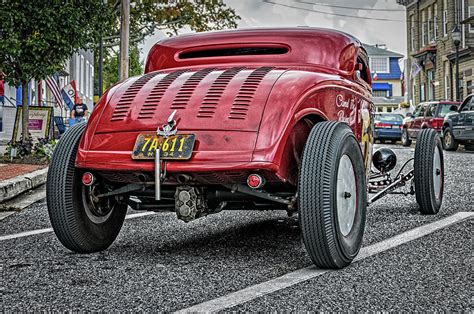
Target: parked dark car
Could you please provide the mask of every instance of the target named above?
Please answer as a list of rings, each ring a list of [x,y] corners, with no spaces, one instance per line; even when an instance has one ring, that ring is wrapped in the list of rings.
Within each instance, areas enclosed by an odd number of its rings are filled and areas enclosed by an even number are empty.
[[[419,103],[412,115],[407,114],[407,118],[404,120],[401,139],[403,146],[410,146],[413,139],[416,139],[422,129],[431,128],[436,130],[440,135],[441,133],[445,116],[450,112],[457,109],[461,102],[443,101],[434,101],[430,102]]]
[[[442,141],[445,150],[456,151],[460,143],[465,146],[466,150],[474,150],[474,94],[472,94],[467,97],[459,108],[459,110],[453,111],[445,116],[442,129]],[[458,108],[450,108],[454,110]]]
[[[374,135],[375,140],[379,140],[383,144],[387,139],[393,143],[395,143],[401,139],[401,132],[403,121],[404,116],[400,114],[390,113],[375,113],[374,130],[375,130]]]

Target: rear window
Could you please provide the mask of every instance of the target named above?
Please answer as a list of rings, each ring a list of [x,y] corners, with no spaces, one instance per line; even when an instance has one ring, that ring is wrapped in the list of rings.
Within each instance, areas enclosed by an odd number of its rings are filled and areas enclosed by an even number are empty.
[[[378,122],[403,122],[403,116],[399,114],[377,114],[375,117],[375,121]]]
[[[180,59],[204,58],[211,57],[239,56],[252,55],[275,55],[284,54],[289,51],[288,47],[282,46],[278,46],[276,47],[248,47],[228,48],[212,49],[189,51],[180,53],[179,56]]]
[[[447,113],[451,112],[450,108],[453,104],[439,104],[440,108],[438,115],[438,117],[443,118],[445,117]],[[453,105],[457,107],[459,107],[460,106],[455,104]]]

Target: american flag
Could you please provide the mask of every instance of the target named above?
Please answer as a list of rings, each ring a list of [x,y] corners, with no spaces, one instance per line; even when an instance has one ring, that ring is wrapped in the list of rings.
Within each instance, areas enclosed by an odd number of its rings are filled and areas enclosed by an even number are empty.
[[[54,76],[52,76],[45,79],[47,85],[51,91],[56,101],[60,108],[62,108],[64,107],[60,89],[58,84]]]

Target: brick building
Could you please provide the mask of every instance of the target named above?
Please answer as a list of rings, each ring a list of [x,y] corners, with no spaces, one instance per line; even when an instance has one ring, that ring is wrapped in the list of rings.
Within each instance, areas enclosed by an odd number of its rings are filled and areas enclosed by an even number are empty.
[[[407,87],[408,99],[417,104],[422,101],[450,99],[452,100],[456,98],[455,47],[451,33],[457,24],[461,32],[461,42],[459,46],[459,78],[460,82],[459,97],[461,99],[473,91],[474,71],[474,0],[397,0],[397,3],[406,6],[407,34],[407,50],[408,63],[407,72],[409,78]]]

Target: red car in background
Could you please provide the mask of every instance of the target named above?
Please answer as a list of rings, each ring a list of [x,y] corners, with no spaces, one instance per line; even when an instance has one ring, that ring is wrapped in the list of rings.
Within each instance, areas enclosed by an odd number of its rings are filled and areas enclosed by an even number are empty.
[[[441,133],[444,119],[447,113],[453,111],[454,106],[459,108],[460,102],[446,101],[433,101],[429,102],[420,103],[412,114],[408,113],[403,123],[401,139],[403,146],[411,146],[412,140],[417,138],[421,130],[429,128],[435,129],[439,133]]]

